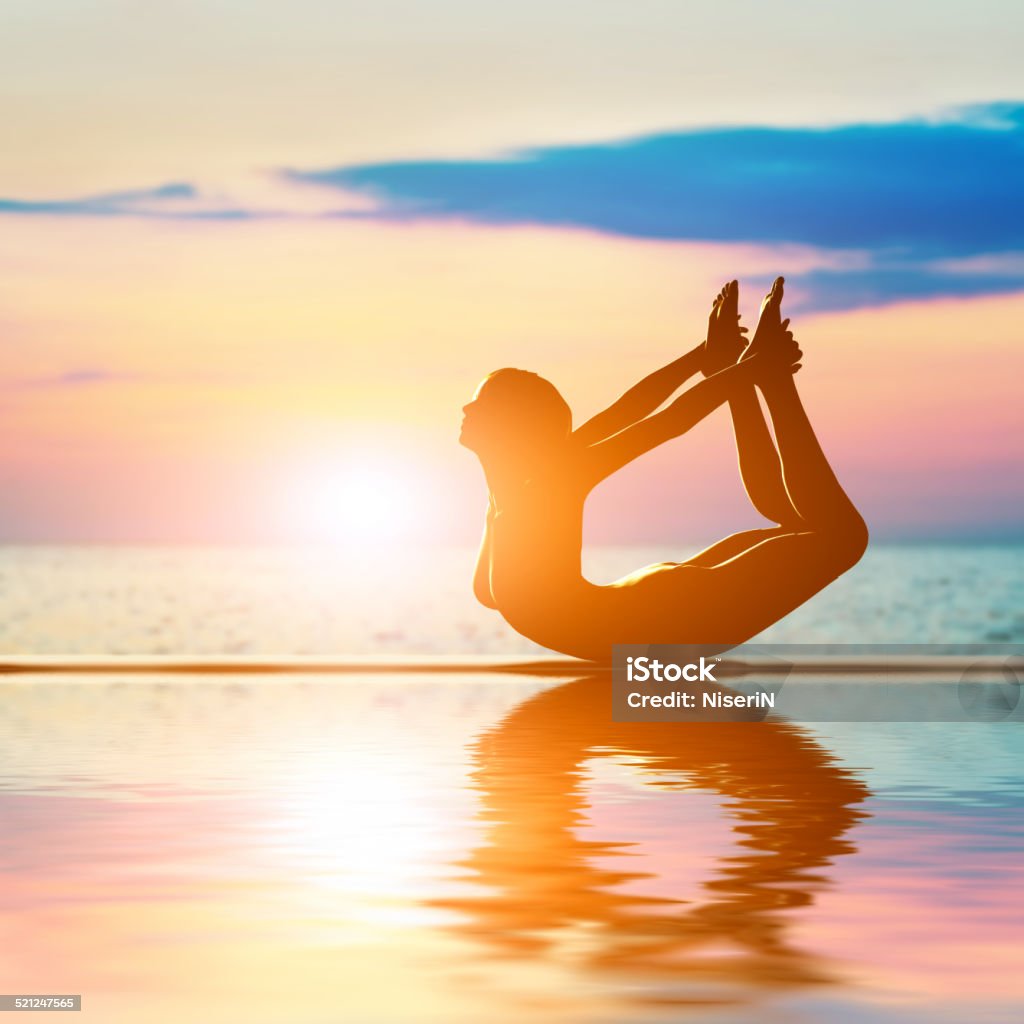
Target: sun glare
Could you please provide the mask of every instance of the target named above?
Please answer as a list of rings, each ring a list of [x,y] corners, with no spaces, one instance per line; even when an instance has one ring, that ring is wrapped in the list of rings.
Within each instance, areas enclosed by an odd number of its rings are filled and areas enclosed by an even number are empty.
[[[285,831],[279,848],[291,859],[293,869],[319,885],[346,895],[345,916],[365,920],[394,920],[402,897],[422,894],[433,864],[455,855],[454,837],[437,829],[440,812],[424,788],[420,769],[393,755],[378,758],[367,752],[350,750],[310,756],[290,793],[286,793],[279,823]],[[414,922],[428,915],[413,905],[402,909],[402,917]]]
[[[289,527],[304,541],[335,546],[352,547],[370,546],[403,537],[414,528],[425,511],[427,494],[413,469],[391,461],[362,459],[329,463],[301,474],[287,493]]]

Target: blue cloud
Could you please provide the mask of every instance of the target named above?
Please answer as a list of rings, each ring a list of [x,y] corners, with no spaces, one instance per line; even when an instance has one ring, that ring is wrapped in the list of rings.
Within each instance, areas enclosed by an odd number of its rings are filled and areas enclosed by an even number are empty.
[[[695,130],[602,144],[544,148],[491,159],[387,163],[284,173],[292,181],[337,188],[375,198],[377,210],[355,214],[392,220],[455,219],[491,224],[532,224],[589,229],[615,235],[647,239],[803,244],[830,250],[859,250],[870,258],[868,270],[809,274],[804,280],[819,308],[838,308],[934,294],[975,294],[1024,288],[1022,275],[959,274],[931,269],[942,259],[1024,251],[1024,104],[1000,103],[961,109],[942,119],[818,128],[751,127]]]
[[[200,193],[193,184],[175,182],[147,189],[129,190],[64,200],[22,200],[0,197],[0,214],[29,215],[114,217],[137,216],[160,219],[249,219],[257,215],[254,211],[237,208],[215,209],[192,209],[164,206],[169,201],[192,201],[200,199]]]
[[[824,250],[858,253],[845,270],[826,269],[837,261],[823,258],[821,268],[802,275],[786,275],[806,309],[840,309],[942,295],[994,294],[1024,290],[1024,261],[1004,258],[1024,251],[1024,103],[1008,102],[963,108],[939,118],[821,128],[746,127],[691,130],[592,145],[555,146],[486,159],[395,162],[280,173],[286,181],[375,198],[376,209],[313,213],[217,204],[190,183],[174,182],[153,188],[58,200],[0,199],[0,214],[237,221],[274,217],[374,219],[394,221],[457,220],[494,225],[528,224],[578,228],[643,239],[805,245]],[[992,269],[954,268],[957,262],[987,256]]]
[[[909,261],[903,264],[875,266],[867,269],[842,271],[820,269],[787,276],[787,284],[796,286],[798,298],[792,299],[787,306],[792,312],[813,311],[836,311],[885,305],[897,301],[924,300],[939,297],[963,297],[1008,294],[1024,290],[1024,273],[966,273],[937,269],[926,266],[916,267]],[[772,280],[771,275],[766,275],[752,282],[755,293],[769,288]]]

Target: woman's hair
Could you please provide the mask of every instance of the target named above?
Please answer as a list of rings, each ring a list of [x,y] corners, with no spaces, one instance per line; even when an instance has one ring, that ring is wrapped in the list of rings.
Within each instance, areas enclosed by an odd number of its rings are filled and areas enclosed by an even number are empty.
[[[572,414],[569,406],[558,390],[551,382],[535,373],[516,368],[501,368],[489,374],[486,380],[492,395],[508,405],[525,432],[557,437],[570,435],[572,429]]]

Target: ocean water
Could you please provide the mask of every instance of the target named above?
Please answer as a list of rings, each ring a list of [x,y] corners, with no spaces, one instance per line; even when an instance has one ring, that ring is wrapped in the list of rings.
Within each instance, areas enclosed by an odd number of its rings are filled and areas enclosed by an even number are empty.
[[[478,606],[470,590],[475,551],[451,548],[384,553],[334,550],[56,547],[0,547],[0,654],[230,654],[248,655],[441,654],[537,654],[542,650],[507,627],[497,613]],[[758,638],[779,643],[1015,643],[1024,641],[1024,545],[956,545],[898,546],[875,544],[856,568]],[[607,582],[648,563],[686,556],[686,548],[589,548],[584,569],[594,581]]]
[[[0,992],[82,994],[82,1019],[103,1024],[335,1024],[502,1024],[528,1020],[554,1024],[819,1024],[1009,1024],[1024,1018],[1024,736],[1020,721],[875,723],[614,723],[607,677],[579,674],[543,678],[472,671],[458,674],[0,674]],[[9,653],[315,654],[537,653],[468,593],[473,552],[446,550],[399,558],[324,552],[153,549],[19,548],[0,553],[0,650]],[[777,641],[944,643],[1021,641],[1024,552],[1020,547],[875,547],[854,571],[765,635]],[[643,549],[598,549],[588,554],[591,577],[607,580],[670,553]]]
[[[334,1024],[468,1024],[536,1021],[548,1024],[750,1023],[1016,1024],[1024,1015],[1024,746],[1019,722],[794,725],[782,723],[613,723],[607,679],[480,675],[455,675],[0,677],[0,992],[82,994],[82,1020],[111,1024]]]

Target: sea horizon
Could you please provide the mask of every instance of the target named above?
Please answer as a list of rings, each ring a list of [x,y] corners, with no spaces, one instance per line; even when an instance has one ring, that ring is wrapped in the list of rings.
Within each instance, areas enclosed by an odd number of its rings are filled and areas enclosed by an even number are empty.
[[[97,655],[403,655],[474,654],[530,656],[550,653],[515,633],[496,613],[475,603],[470,586],[475,548],[451,545],[393,553],[322,548],[57,544],[0,546],[0,654]],[[873,543],[859,566],[755,639],[775,643],[890,643],[923,644],[1014,643],[1024,639],[1024,542],[979,543],[961,541],[929,544]],[[584,571],[593,582],[607,583],[646,564],[691,553],[689,544],[591,545],[584,550]]]

